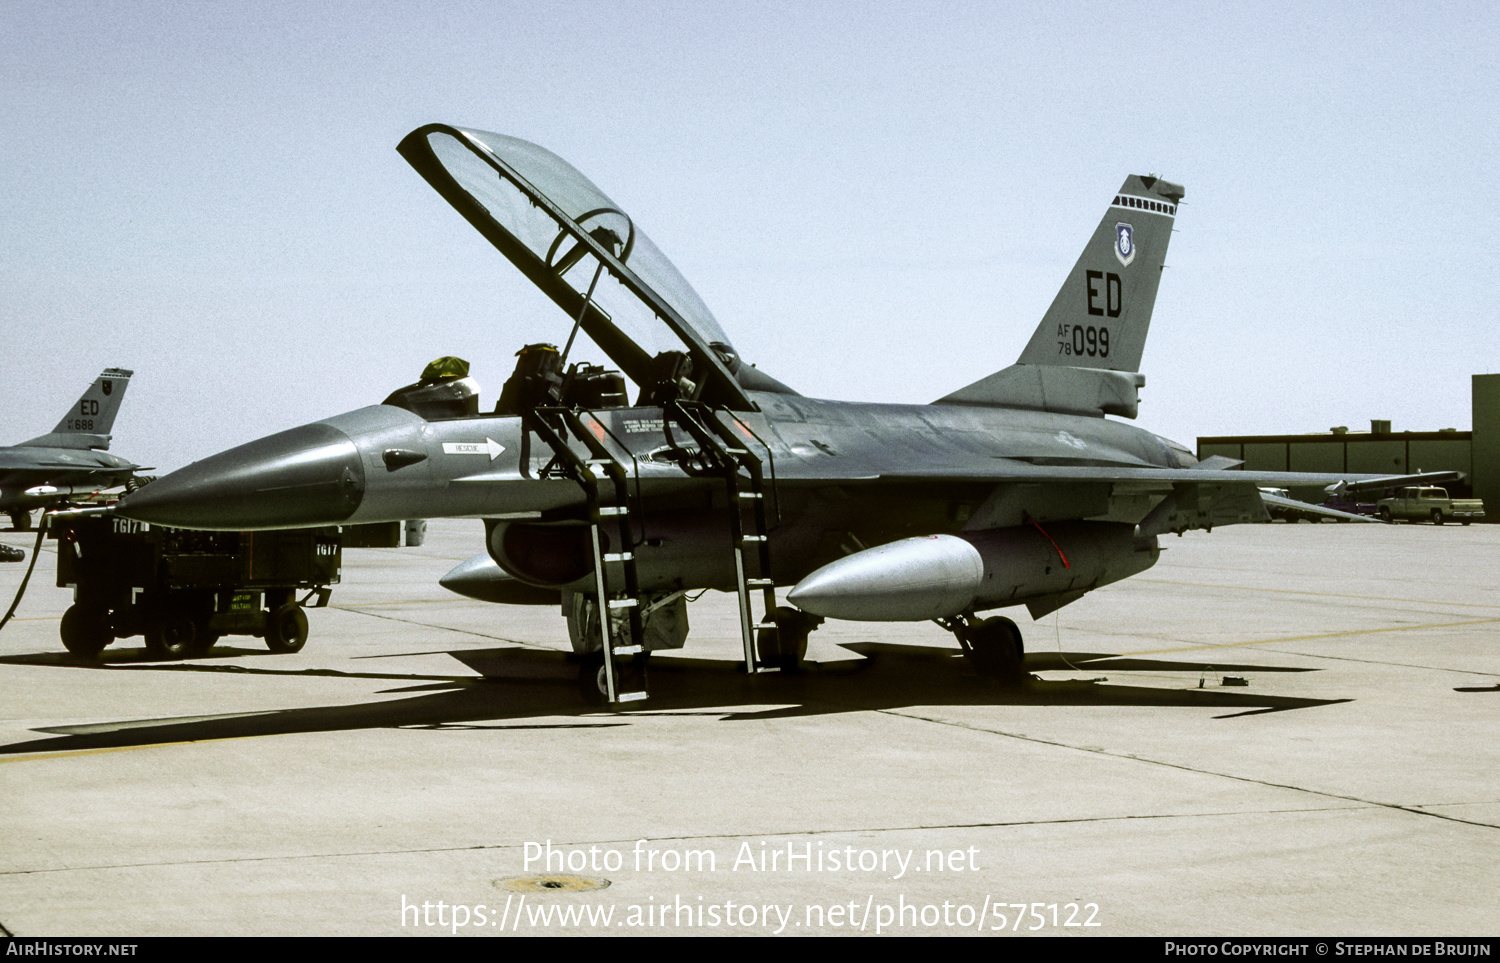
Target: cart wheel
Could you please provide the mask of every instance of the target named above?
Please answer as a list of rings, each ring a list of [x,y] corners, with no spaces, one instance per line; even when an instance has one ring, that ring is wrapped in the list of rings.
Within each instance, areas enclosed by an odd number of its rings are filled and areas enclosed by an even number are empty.
[[[78,656],[91,658],[96,656],[115,638],[107,621],[107,611],[96,605],[73,604],[65,613],[60,623],[60,637],[67,651]]]
[[[283,654],[295,653],[301,650],[305,644],[308,634],[308,624],[306,616],[301,607],[295,602],[287,602],[274,610],[267,616],[265,632],[265,638],[268,649],[274,653]]]
[[[193,654],[197,635],[195,623],[190,616],[180,613],[168,613],[150,626],[145,634],[145,642],[148,652],[158,658],[178,659]]]

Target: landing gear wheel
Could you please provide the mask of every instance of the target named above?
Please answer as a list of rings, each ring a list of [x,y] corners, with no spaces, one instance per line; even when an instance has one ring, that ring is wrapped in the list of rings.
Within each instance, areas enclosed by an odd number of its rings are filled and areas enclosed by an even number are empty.
[[[89,658],[95,657],[115,639],[108,622],[107,610],[91,605],[74,604],[65,612],[60,625],[60,637],[67,651],[74,655]]]
[[[14,531],[28,531],[31,527],[31,518],[29,510],[17,510],[9,513],[12,523]]]
[[[602,706],[608,704],[608,691],[603,652],[597,651],[585,654],[582,658],[578,678],[578,688],[585,703],[592,706]]]
[[[808,638],[812,628],[807,618],[800,610],[787,606],[779,606],[772,612],[757,631],[756,640],[756,657],[759,662],[786,673],[799,672],[807,650]],[[772,623],[773,628],[765,623]]]
[[[279,654],[292,654],[301,650],[305,644],[308,636],[308,624],[306,616],[300,605],[294,601],[282,604],[267,615],[265,626],[265,639],[267,647],[271,652]]]
[[[158,658],[179,659],[193,654],[197,638],[196,625],[190,616],[176,612],[169,612],[153,623],[145,634],[145,644],[149,653]]]
[[[1021,633],[1014,622],[1005,617],[993,617],[973,624],[966,629],[971,661],[978,673],[984,677],[1015,681],[1023,678],[1022,664],[1024,649]]]
[[[1444,516],[1441,509],[1432,509],[1432,521],[1434,525],[1440,526],[1444,524]]]
[[[582,656],[578,677],[578,689],[585,703],[594,706],[609,705],[607,679],[602,650],[596,650]],[[640,653],[630,658],[616,658],[616,692],[645,691],[646,677],[649,653]]]

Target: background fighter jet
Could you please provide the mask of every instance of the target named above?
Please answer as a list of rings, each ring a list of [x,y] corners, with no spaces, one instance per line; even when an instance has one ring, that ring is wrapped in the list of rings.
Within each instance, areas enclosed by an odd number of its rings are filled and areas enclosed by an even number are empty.
[[[71,495],[90,493],[121,484],[140,466],[108,453],[112,426],[133,371],[108,367],[62,418],[52,432],[11,447],[0,448],[0,509],[9,514],[16,529],[29,528],[32,509]]]
[[[560,603],[592,692],[611,701],[645,697],[623,657],[681,645],[688,631],[685,591],[710,588],[738,593],[747,670],[794,669],[820,619],[937,621],[952,631],[982,673],[1016,673],[1023,643],[1013,621],[978,614],[1022,603],[1037,617],[1155,563],[1158,535],[1266,518],[1258,486],[1326,486],[1342,476],[1242,471],[1226,457],[1198,462],[1186,447],[1106,416],[1136,417],[1143,376],[1138,372],[1181,187],[1153,176],[1127,177],[1017,363],[928,405],[860,404],[809,399],[741,360],[708,308],[626,212],[569,164],[534,144],[496,134],[432,124],[407,135],[398,150],[439,193],[565,312],[573,327],[563,347],[527,345],[493,412],[479,414],[474,381],[456,376],[420,381],[369,407],[282,432],[195,463],[123,499],[119,513],[139,520],[198,528],[254,529],[451,516],[484,518],[488,554],[454,570],[444,583],[482,599]],[[608,355],[618,370],[568,362],[579,330]],[[777,605],[776,587],[790,586],[789,606]]]

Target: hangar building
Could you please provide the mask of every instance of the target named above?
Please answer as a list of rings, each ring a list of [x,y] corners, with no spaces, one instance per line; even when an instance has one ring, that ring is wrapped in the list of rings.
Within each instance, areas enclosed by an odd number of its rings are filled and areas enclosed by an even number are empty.
[[[1446,485],[1455,497],[1479,497],[1485,501],[1490,521],[1500,520],[1500,374],[1472,375],[1472,430],[1392,431],[1390,420],[1373,420],[1369,432],[1335,428],[1325,433],[1291,435],[1231,436],[1198,437],[1197,454],[1200,459],[1219,454],[1244,461],[1247,469],[1255,470],[1394,474],[1454,470],[1466,473],[1467,483]],[[1293,492],[1300,497],[1321,500],[1318,492]]]

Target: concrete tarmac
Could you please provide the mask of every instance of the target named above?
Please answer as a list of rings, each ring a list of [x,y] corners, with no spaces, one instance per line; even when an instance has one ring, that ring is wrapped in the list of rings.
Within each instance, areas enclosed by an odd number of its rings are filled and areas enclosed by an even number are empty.
[[[330,608],[310,611],[310,642],[298,655],[271,655],[257,638],[227,637],[202,659],[154,661],[137,638],[117,641],[96,662],[66,655],[57,634],[71,592],[55,587],[55,543],[49,543],[16,619],[0,633],[0,931],[19,936],[304,935],[826,934],[1495,936],[1500,914],[1500,526],[1257,525],[1171,538],[1157,567],[1033,623],[1018,609],[1032,680],[1009,687],[978,678],[936,625],[828,623],[811,637],[809,670],[797,676],[744,677],[734,599],[711,592],[691,606],[692,635],[682,653],[653,656],[650,700],[618,713],[583,706],[573,681],[564,625],[556,609],[488,605],[447,594],[436,579],[483,546],[478,521],[433,522],[423,548],[348,550]],[[9,604],[25,564],[0,565],[0,597]],[[0,540],[30,550],[32,537],[8,532]]]

